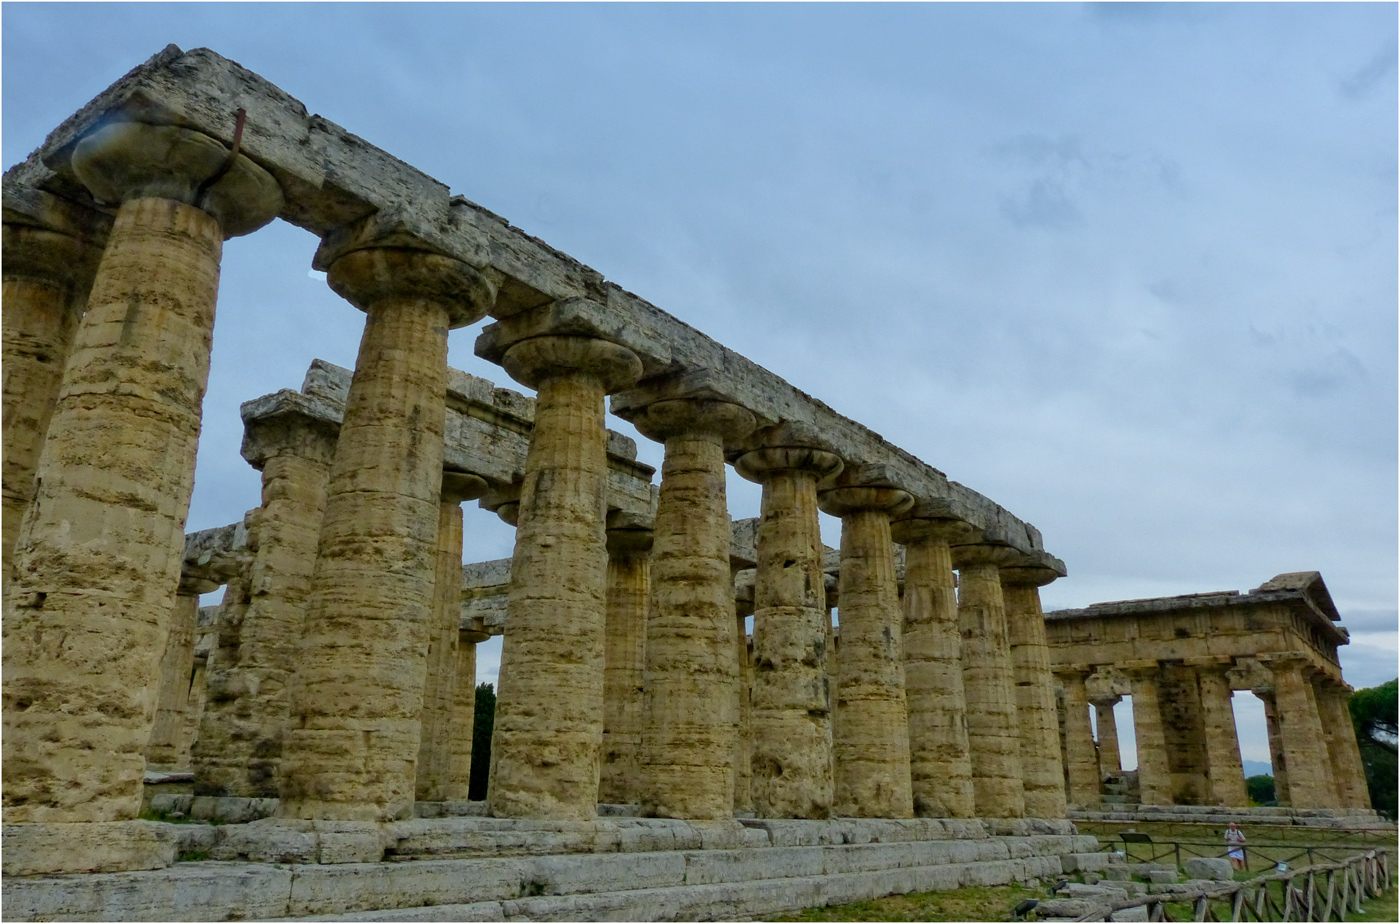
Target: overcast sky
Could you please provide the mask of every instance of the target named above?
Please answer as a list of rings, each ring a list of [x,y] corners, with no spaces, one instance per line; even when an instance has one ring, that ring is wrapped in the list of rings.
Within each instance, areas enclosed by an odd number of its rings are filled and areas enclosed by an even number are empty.
[[[1341,659],[1353,686],[1376,685],[1397,675],[1397,10],[1395,4],[675,5],[6,4],[3,9],[3,163],[16,164],[66,116],[165,44],[211,48],[249,67],[327,117],[598,270],[1037,525],[1071,574],[1042,591],[1047,610],[1127,598],[1255,587],[1280,571],[1320,570],[1353,636]],[[239,457],[239,402],[299,383],[312,357],[353,367],[363,317],[308,272],[316,239],[282,222],[226,246],[214,354],[189,530],[231,523],[259,502],[258,477]],[[508,557],[513,531],[468,504],[467,558]],[[451,364],[509,386],[505,372],[472,356],[476,326],[451,335]],[[1268,760],[1257,700],[1237,696],[1245,758]],[[730,477],[733,516],[757,515],[758,488]],[[482,650],[482,679],[494,679],[498,646]],[[641,458],[660,465],[659,447],[638,436]],[[825,541],[839,544],[839,524],[825,519]]]

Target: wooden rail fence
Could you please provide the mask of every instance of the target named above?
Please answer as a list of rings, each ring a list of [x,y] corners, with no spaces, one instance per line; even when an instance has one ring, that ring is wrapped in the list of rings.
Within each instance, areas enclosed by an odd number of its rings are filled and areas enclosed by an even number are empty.
[[[1389,855],[1387,851],[1371,850],[1337,863],[1327,863],[1281,871],[1241,882],[1223,882],[1206,886],[1166,887],[1157,893],[1105,903],[1076,921],[1111,921],[1113,914],[1128,908],[1146,906],[1148,920],[1154,922],[1178,920],[1169,916],[1168,905],[1189,905],[1193,921],[1315,922],[1345,921],[1348,913],[1360,913],[1364,899],[1381,894],[1392,886]]]

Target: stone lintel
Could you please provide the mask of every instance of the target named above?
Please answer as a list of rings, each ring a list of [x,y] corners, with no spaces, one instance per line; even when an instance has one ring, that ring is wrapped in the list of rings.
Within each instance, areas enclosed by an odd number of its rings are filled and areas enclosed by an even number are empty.
[[[359,250],[381,248],[403,249],[431,253],[467,262],[479,271],[489,270],[488,282],[495,283],[499,275],[484,260],[478,264],[472,264],[441,242],[441,235],[432,235],[423,225],[423,215],[416,212],[403,202],[378,209],[361,219],[337,226],[325,233],[313,257],[312,268],[326,273],[339,258]]]
[[[1209,655],[1205,656],[1190,657],[1182,659],[1182,663],[1186,666],[1202,670],[1213,671],[1217,670],[1222,671],[1230,669],[1234,663],[1234,658],[1226,655]]]
[[[236,575],[251,558],[246,527],[242,520],[232,524],[186,534],[182,565],[182,578],[192,586],[198,581],[211,582],[217,586],[225,584]]]
[[[519,312],[485,327],[476,340],[475,354],[499,365],[510,347],[525,340],[542,336],[575,336],[604,340],[630,349],[642,362],[644,376],[651,376],[670,369],[670,348],[665,342],[629,325],[625,317],[588,298],[572,297],[550,302],[535,308]]]
[[[652,404],[670,400],[708,400],[721,401],[744,407],[744,396],[727,384],[723,377],[708,369],[701,368],[645,379],[636,386],[610,396],[610,412],[630,422]],[[771,426],[774,422],[755,414],[759,429]],[[750,437],[746,433],[738,445],[747,446]]]
[[[458,370],[449,370],[444,455],[444,466],[473,474],[486,480],[491,489],[481,502],[483,508],[492,510],[518,498],[518,487],[524,476],[524,465],[533,426],[534,399]],[[637,461],[635,440],[609,429],[607,442],[609,509],[651,518],[655,509],[655,488],[651,483],[655,468]],[[302,396],[321,402],[313,406],[338,426],[352,379],[352,371],[318,359],[313,361],[302,384]],[[288,402],[295,402],[296,392],[283,391],[246,403],[245,422],[249,413],[269,413],[281,404],[270,400],[286,395]]]
[[[1087,676],[1097,671],[1095,665],[1085,663],[1053,665],[1052,672],[1057,675],[1063,675],[1072,676],[1076,675]]]
[[[51,134],[39,152],[40,159],[63,167],[75,141],[103,119],[124,118],[191,127],[228,144],[231,140],[234,110],[242,106],[248,113],[241,151],[272,174],[286,196],[280,217],[321,237],[377,211],[403,208],[403,226],[435,250],[476,267],[493,267],[502,276],[492,316],[504,319],[563,300],[582,298],[597,304],[600,328],[669,350],[669,354],[640,350],[644,363],[665,360],[669,371],[702,368],[719,370],[745,406],[761,418],[811,426],[837,455],[852,463],[885,462],[906,489],[918,498],[949,497],[968,507],[967,520],[982,528],[1001,528],[1009,544],[1024,550],[1044,548],[1039,531],[983,496],[957,482],[753,362],[729,350],[641,298],[603,279],[602,275],[461,196],[453,196],[443,184],[322,117],[308,114],[303,104],[258,75],[205,48],[184,52],[172,45],[113,84]],[[73,176],[30,169],[46,190],[80,203],[91,199]]]
[[[112,222],[112,216],[96,209],[50,193],[24,182],[18,177],[12,177],[13,171],[5,174],[3,182],[3,220],[5,224],[33,227],[73,237],[91,244],[98,248],[104,247]]]
[[[1140,674],[1156,674],[1162,670],[1163,663],[1156,659],[1136,659],[1119,662],[1115,665],[1118,669],[1129,675]]]

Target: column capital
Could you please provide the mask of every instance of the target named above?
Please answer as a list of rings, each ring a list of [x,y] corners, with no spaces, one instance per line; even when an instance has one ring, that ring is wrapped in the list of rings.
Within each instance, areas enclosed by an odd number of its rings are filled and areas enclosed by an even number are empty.
[[[73,173],[99,203],[119,204],[139,198],[162,198],[191,205],[216,218],[225,238],[247,235],[270,222],[282,208],[283,194],[274,176],[244,155],[231,150],[212,137],[188,128],[131,121],[107,122],[84,136],[73,149],[71,161]]]
[[[244,425],[241,455],[255,470],[262,471],[270,458],[285,454],[314,459],[331,464],[341,424],[340,416],[325,406],[324,402],[284,388],[275,394],[244,403],[240,409]]]
[[[478,644],[486,641],[492,636],[487,632],[472,628],[463,628],[459,630],[459,641],[463,643]]]
[[[1205,656],[1182,659],[1184,665],[1195,669],[1199,672],[1225,674],[1234,668],[1234,660],[1231,656]]]
[[[457,504],[482,497],[489,489],[488,483],[478,476],[470,473],[444,468],[439,502],[446,504]]]
[[[630,420],[645,437],[663,442],[673,437],[687,437],[710,436],[725,444],[732,444],[750,434],[757,424],[755,416],[744,407],[728,401],[703,397],[684,397],[657,401],[632,411]]]
[[[808,472],[814,474],[819,481],[837,476],[844,466],[843,460],[836,454],[815,447],[801,446],[778,446],[755,449],[744,453],[734,461],[735,471],[742,477],[752,482],[761,483],[777,472]]]
[[[1009,567],[1020,563],[1023,559],[1022,552],[1009,546],[986,543],[954,545],[951,549],[954,566],[960,569],[967,566],[982,565],[993,565],[999,568]]]
[[[606,529],[606,545],[609,556],[615,558],[633,557],[649,553],[654,543],[654,531],[648,528],[625,527]]]
[[[642,361],[631,350],[610,341],[591,337],[566,335],[545,335],[519,341],[506,350],[502,359],[503,366],[513,379],[536,389],[547,379],[587,374],[599,379],[605,392],[610,393],[633,384],[643,373]]]
[[[494,303],[496,289],[486,277],[465,262],[425,250],[385,246],[352,250],[336,257],[329,267],[327,282],[336,293],[361,310],[368,312],[371,306],[385,299],[423,299],[441,304],[446,310],[450,329],[464,327],[482,318]]]
[[[891,522],[892,540],[903,545],[909,545],[930,541],[941,541],[952,545],[974,541],[981,536],[981,529],[963,520],[944,518],[908,517]]]
[[[504,522],[511,526],[518,526],[518,517],[521,489],[521,483],[493,484],[479,500],[479,506],[495,514]]]
[[[824,512],[837,517],[861,511],[872,510],[886,513],[892,517],[904,512],[913,504],[913,496],[897,487],[852,485],[832,488],[818,493],[818,506]]]

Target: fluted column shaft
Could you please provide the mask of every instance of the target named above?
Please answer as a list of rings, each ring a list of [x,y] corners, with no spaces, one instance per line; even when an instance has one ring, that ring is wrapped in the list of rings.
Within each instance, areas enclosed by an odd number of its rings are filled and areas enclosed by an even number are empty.
[[[1172,792],[1165,734],[1162,724],[1158,680],[1158,666],[1146,666],[1130,671],[1134,725],[1137,753],[1140,795],[1140,803],[1148,805],[1170,805]]]
[[[969,745],[977,816],[982,817],[1024,817],[1025,801],[1020,762],[1021,747],[1015,697],[1014,673],[1011,661],[1006,615],[999,570],[1002,565],[1014,564],[1020,557],[1013,550],[984,545],[954,546],[953,561],[959,569],[959,623],[963,645],[963,663]]]
[[[1272,773],[1275,786],[1275,799],[1279,805],[1294,806],[1290,789],[1287,759],[1284,749],[1277,705],[1273,689],[1263,690],[1257,689],[1253,691],[1262,701],[1265,709],[1266,729],[1270,751]]]
[[[458,648],[461,631],[463,516],[460,503],[484,495],[487,485],[481,478],[460,472],[446,471],[443,475],[440,498],[437,537],[437,555],[429,630],[419,752],[416,771],[416,800],[421,801],[446,801],[453,779],[454,739],[457,735],[459,662]]]
[[[476,660],[476,646],[490,636],[486,634],[461,629],[456,650],[455,681],[449,739],[449,769],[443,797],[450,801],[467,801],[469,797],[475,718]]]
[[[332,262],[327,282],[368,314],[335,453],[291,699],[292,721],[283,744],[281,817],[383,821],[411,816],[420,742],[427,646],[432,629],[447,383],[447,329],[480,318],[494,295],[481,276],[462,262],[427,252],[385,247],[351,251]]]
[[[1064,818],[1066,811],[1066,797],[1058,738],[1058,724],[1053,675],[1050,669],[1049,647],[1038,588],[1058,576],[1043,569],[1013,567],[1002,569],[1001,573],[1016,694],[1016,712],[1021,741],[1020,763],[1026,814],[1036,818]]]
[[[1067,803],[1083,808],[1100,803],[1100,780],[1095,759],[1093,735],[1088,716],[1089,701],[1083,673],[1067,672],[1059,675],[1064,689],[1065,762],[1067,786]]]
[[[949,540],[965,535],[966,525],[958,521],[930,519],[905,519],[892,524],[893,537],[906,547],[905,578],[902,601],[904,664],[910,744],[912,798],[916,817],[972,818],[976,811],[968,739],[956,585]]]
[[[1122,775],[1121,754],[1116,721],[1115,707],[1120,698],[1115,697],[1111,700],[1093,702],[1096,713],[1100,779],[1108,777],[1118,777]]]
[[[1199,669],[1199,685],[1203,716],[1210,797],[1214,804],[1226,806],[1248,806],[1248,800],[1232,704],[1232,693],[1222,667],[1214,669],[1204,667]]]
[[[336,423],[290,412],[245,422],[244,457],[262,473],[262,505],[244,518],[255,546],[247,580],[230,581],[221,610],[226,615],[239,608],[237,618],[221,620],[219,646],[212,652],[206,670],[208,696],[192,754],[196,794],[276,799],[280,793],[278,776],[284,736],[289,721],[291,676],[295,671],[338,431]]]
[[[0,423],[3,428],[3,508],[1,573],[8,576],[23,515],[34,495],[36,469],[58,395],[64,368],[95,271],[100,249],[73,236],[39,228],[7,223],[3,227],[3,309],[0,320],[3,331],[3,412]]]
[[[831,619],[826,600],[816,483],[842,466],[838,456],[802,446],[758,449],[739,458],[735,468],[743,477],[762,484],[761,518],[757,529],[751,705],[751,789],[754,814],[762,818],[829,818],[834,792],[832,757],[832,688],[827,668],[830,651]]]
[[[1287,767],[1291,804],[1297,808],[1334,808],[1338,804],[1331,783],[1325,735],[1315,703],[1309,695],[1309,684],[1300,661],[1280,660],[1269,663],[1269,668],[1273,676],[1276,705],[1282,745]]]
[[[616,529],[607,531],[606,627],[605,632],[604,715],[599,802],[625,805],[643,801],[640,761],[643,717],[643,681],[647,609],[650,593],[650,551],[654,540],[651,529]]]
[[[736,812],[753,812],[751,764],[752,735],[751,720],[752,659],[746,622],[752,611],[752,601],[741,603],[736,602],[735,645],[738,679],[737,686],[736,741],[734,753],[734,773],[735,785],[734,808]]]
[[[646,627],[642,764],[645,812],[662,817],[709,819],[732,818],[734,802],[733,754],[735,748],[738,666],[735,656],[733,586],[729,565],[730,529],[726,503],[724,445],[751,432],[755,418],[744,408],[720,400],[659,400],[633,419],[642,434],[664,441],[665,448],[652,554],[652,592]]]
[[[842,519],[840,591],[841,653],[838,661],[835,696],[839,706],[833,730],[835,791],[833,814],[846,817],[907,818],[913,816],[908,719],[902,645],[903,616],[899,606],[890,523],[891,516],[906,511],[913,502],[908,493],[885,487],[838,487],[820,494],[822,508]]]
[[[1352,721],[1347,703],[1348,689],[1343,685],[1326,681],[1316,687],[1316,698],[1322,722],[1328,736],[1328,747],[1341,808],[1371,809],[1371,802]]]
[[[174,606],[211,343],[223,231],[214,216],[181,202],[162,198],[133,198],[122,202],[67,367],[37,469],[38,490],[15,554],[14,575],[7,583],[4,622],[4,789],[7,821],[103,821],[135,817],[140,807],[144,767],[170,613]]]
[[[189,704],[199,606],[199,591],[205,589],[181,587],[176,597],[162,662],[158,704],[146,752],[148,767],[170,770],[188,768],[191,741],[187,736]],[[217,585],[208,587],[209,591],[215,590]]]
[[[607,558],[605,532],[607,458],[603,401],[607,393],[634,382],[641,372],[640,361],[630,351],[609,342],[589,338],[541,336],[513,345],[504,357],[507,370],[517,380],[537,388],[536,411],[521,493],[493,738],[488,804],[496,816],[583,820],[596,816],[603,717]]]

